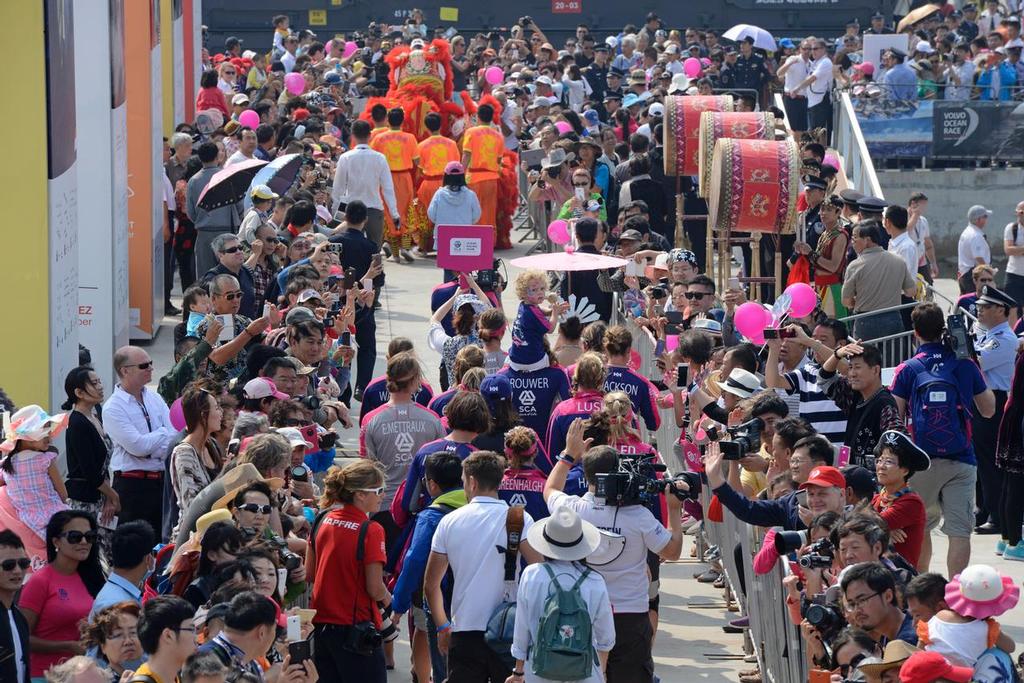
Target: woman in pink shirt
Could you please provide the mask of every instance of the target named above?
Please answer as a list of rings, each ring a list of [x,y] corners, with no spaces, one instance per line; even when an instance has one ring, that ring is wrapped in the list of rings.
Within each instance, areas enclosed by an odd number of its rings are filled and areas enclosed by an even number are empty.
[[[588,352],[581,356],[574,368],[571,380],[573,395],[570,399],[561,402],[552,409],[548,427],[546,443],[548,456],[552,462],[564,450],[569,427],[576,418],[588,418],[595,412],[601,409],[606,377],[605,360],[596,353]],[[541,469],[550,470],[550,463],[545,463],[549,466]]]
[[[31,657],[31,677],[42,677],[47,669],[54,664],[85,653],[80,641],[79,623],[87,618],[95,597],[104,583],[97,545],[98,532],[96,519],[86,511],[66,510],[54,514],[47,525],[45,534],[48,564],[32,574],[21,593],[19,607],[29,625]]]

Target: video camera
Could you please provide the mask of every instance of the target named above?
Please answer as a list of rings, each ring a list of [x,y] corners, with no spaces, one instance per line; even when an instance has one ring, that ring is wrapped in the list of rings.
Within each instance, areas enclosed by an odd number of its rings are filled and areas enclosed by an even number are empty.
[[[968,330],[962,314],[955,314],[947,317],[946,328],[942,341],[944,346],[957,356],[958,360],[976,359],[976,351],[974,347],[973,338]]]
[[[657,473],[667,471],[666,465],[655,463],[653,453],[648,455],[624,456],[619,460],[619,468],[617,472],[597,475],[597,481],[595,498],[603,500],[605,504],[617,507],[639,504],[649,504],[655,501],[660,493],[670,491],[680,500],[696,499],[699,495],[702,485],[698,473],[683,472],[670,479],[657,479]],[[684,482],[688,487],[689,491],[680,491],[674,486],[668,486],[677,482]]]
[[[476,272],[474,279],[482,291],[489,292],[495,291],[497,285],[503,284],[504,280],[498,271],[503,265],[501,259],[494,259],[491,269],[483,269]]]
[[[755,417],[748,421],[736,426],[725,428],[731,439],[718,442],[724,460],[739,460],[749,454],[758,450],[761,443],[761,432],[764,426],[763,420]]]

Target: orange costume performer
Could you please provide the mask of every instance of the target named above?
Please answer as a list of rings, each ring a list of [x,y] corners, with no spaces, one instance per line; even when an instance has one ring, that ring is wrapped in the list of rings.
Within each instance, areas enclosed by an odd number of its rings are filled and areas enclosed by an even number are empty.
[[[429,207],[435,193],[442,186],[444,169],[449,162],[460,160],[461,156],[457,144],[452,140],[439,134],[434,134],[418,144],[421,179],[416,195],[420,206],[425,209]],[[419,232],[419,247],[421,252],[425,253],[431,251],[433,247],[433,231],[434,225],[428,220],[424,229]]]
[[[504,138],[494,126],[485,124],[474,126],[466,130],[462,137],[463,162],[467,169],[467,186],[477,194],[481,208],[481,214],[478,224],[496,226],[497,216],[498,179],[500,175],[504,145]]]
[[[416,197],[413,180],[416,162],[419,157],[416,139],[412,134],[399,130],[392,129],[380,133],[371,139],[370,147],[386,157],[391,172],[400,219],[400,226],[396,228],[390,215],[385,215],[385,237],[391,246],[393,255],[397,256],[400,249],[407,249],[411,246],[412,236],[418,226],[411,225],[409,219],[410,207]]]

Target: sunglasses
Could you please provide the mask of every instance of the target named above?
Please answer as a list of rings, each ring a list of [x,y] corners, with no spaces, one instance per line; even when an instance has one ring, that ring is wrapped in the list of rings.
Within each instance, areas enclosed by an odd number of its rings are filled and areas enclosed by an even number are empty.
[[[685,296],[687,299],[700,301],[706,296],[713,296],[709,293],[697,292],[686,292]]]
[[[241,291],[236,291],[230,292],[224,294],[225,299],[228,301],[232,301],[236,299],[240,299],[243,296]]]
[[[16,559],[10,559],[0,562],[0,569],[7,572],[13,571],[17,567],[23,570],[27,570],[31,565],[31,561],[27,558],[20,558]]]
[[[239,505],[237,509],[252,513],[256,513],[266,515],[270,514],[272,507],[270,504],[265,504],[248,503]]]
[[[296,427],[305,425],[307,423],[301,419],[292,418],[288,418],[284,420],[284,426],[289,427]]]
[[[841,675],[845,678],[847,677],[851,670],[855,670],[866,657],[862,652],[851,659],[850,664],[843,664],[839,667]]]
[[[220,253],[227,254],[233,254],[239,252],[241,249],[241,247],[237,245],[235,246],[222,249]]]
[[[376,488],[360,488],[355,490],[357,491],[370,492],[378,495],[382,495],[385,489],[384,485]]]
[[[84,541],[89,544],[92,544],[96,542],[98,538],[98,532],[94,531],[83,532],[74,530],[61,534],[69,544],[75,545],[83,542]]]
[[[263,238],[263,242],[267,244],[276,244],[280,242],[280,240],[276,237],[268,237],[264,239]]]
[[[225,71],[224,70],[223,75],[228,76],[236,75],[236,72],[234,71]]]
[[[136,367],[142,370],[149,370],[153,365],[153,361],[148,361],[143,363],[137,364],[130,364],[123,367]]]

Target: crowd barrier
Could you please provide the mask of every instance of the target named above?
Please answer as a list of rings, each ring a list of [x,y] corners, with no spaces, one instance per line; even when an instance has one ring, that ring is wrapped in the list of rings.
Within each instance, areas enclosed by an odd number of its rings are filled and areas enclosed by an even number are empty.
[[[701,501],[704,512],[704,531],[710,544],[718,547],[726,581],[725,596],[726,604],[737,601],[740,615],[748,617],[750,624],[747,642],[756,656],[764,680],[774,683],[788,683],[807,680],[808,669],[799,630],[789,619],[782,581],[788,572],[787,563],[779,562],[771,573],[758,576],[754,574],[752,563],[755,553],[759,550],[765,530],[744,523],[726,511],[722,523],[710,522],[707,513],[711,497],[706,488],[702,492]],[[649,330],[638,326],[624,314],[616,297],[611,323],[624,325],[632,333],[632,348],[640,357],[639,373],[649,378],[660,378],[662,374],[656,363],[656,340]],[[661,409],[661,425],[648,438],[657,448],[671,473],[686,470],[678,443],[680,433],[673,408]],[[698,540],[698,558],[704,555],[703,543]],[[741,547],[738,559],[735,549]]]

